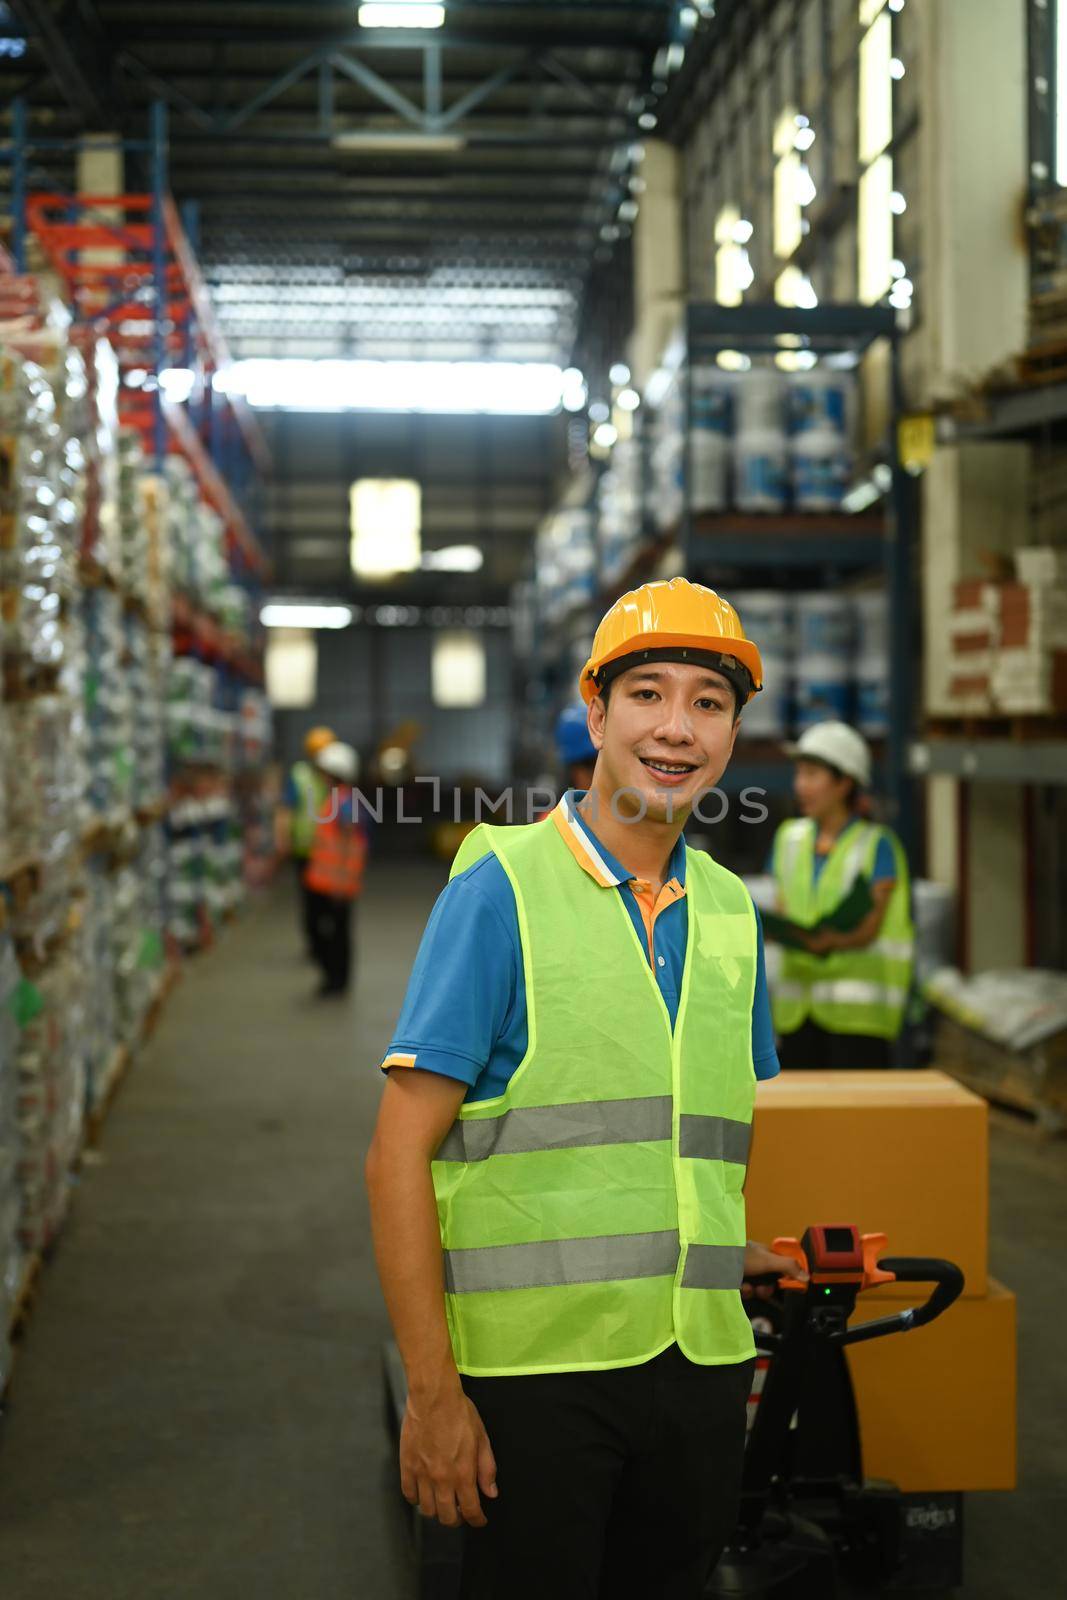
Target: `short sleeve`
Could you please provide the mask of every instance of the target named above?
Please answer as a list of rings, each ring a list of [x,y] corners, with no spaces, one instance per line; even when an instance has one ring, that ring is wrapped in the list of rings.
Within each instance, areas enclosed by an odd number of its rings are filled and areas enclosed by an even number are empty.
[[[480,861],[446,885],[431,914],[417,953],[396,1029],[380,1068],[404,1067],[437,1072],[473,1086],[487,1064],[512,1015],[521,965],[517,920],[501,913],[499,886],[493,882],[495,868],[515,909],[509,882],[494,856]]]
[[[891,843],[884,833],[879,837],[872,872],[872,882],[877,882],[896,879],[898,874]]]
[[[780,1066],[776,1052],[775,1039],[766,974],[762,924],[758,909],[754,908],[757,936],[757,961],[752,1014],[752,1052],[755,1077],[761,1080],[772,1078],[780,1072]]]

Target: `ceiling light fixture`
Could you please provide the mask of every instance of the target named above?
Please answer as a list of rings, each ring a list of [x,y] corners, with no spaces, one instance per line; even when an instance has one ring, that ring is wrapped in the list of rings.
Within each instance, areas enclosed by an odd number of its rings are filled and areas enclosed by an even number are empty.
[[[347,605],[308,601],[289,601],[280,599],[265,603],[260,610],[260,620],[265,627],[274,627],[308,629],[339,629],[348,626],[352,620],[352,609]]]
[[[390,28],[436,29],[444,25],[445,19],[445,5],[440,3],[425,3],[421,0],[369,0],[359,5],[358,20],[360,26],[366,28]]]

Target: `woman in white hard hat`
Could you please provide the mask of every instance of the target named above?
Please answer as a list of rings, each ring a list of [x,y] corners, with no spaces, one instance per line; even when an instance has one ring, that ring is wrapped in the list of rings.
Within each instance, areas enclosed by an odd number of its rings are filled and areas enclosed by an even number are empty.
[[[862,817],[859,804],[871,781],[871,755],[867,743],[857,731],[842,722],[826,721],[808,728],[790,751],[796,762],[794,789],[801,815],[780,825],[771,855],[780,911],[805,929],[833,916],[862,877],[870,889],[870,907],[847,932],[823,927],[809,935],[804,948],[784,947],[781,975],[773,994],[773,1011],[782,1068],[861,1068],[890,1066],[893,1043],[902,1028],[912,978],[914,935],[911,917],[909,872],[903,847],[892,830]]]

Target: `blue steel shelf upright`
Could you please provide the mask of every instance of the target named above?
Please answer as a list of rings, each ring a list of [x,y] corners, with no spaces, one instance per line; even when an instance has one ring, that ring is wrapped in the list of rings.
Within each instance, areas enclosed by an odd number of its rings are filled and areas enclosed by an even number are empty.
[[[913,566],[914,528],[913,487],[898,457],[898,423],[901,411],[900,338],[896,314],[889,306],[836,304],[804,309],[767,303],[725,307],[712,303],[690,303],[685,311],[684,342],[678,373],[684,390],[683,512],[674,534],[680,569],[693,578],[713,573],[715,563],[753,574],[779,574],[794,582],[799,573],[879,572],[885,579],[889,612],[889,712],[882,786],[892,823],[913,860],[917,842],[914,784],[909,772],[909,744],[912,736],[918,643]],[[798,513],[745,515],[729,512],[695,513],[692,506],[692,427],[694,411],[694,366],[713,362],[725,351],[766,359],[787,350],[806,349],[819,356],[838,355],[859,364],[877,344],[886,349],[886,428],[877,448],[879,466],[888,470],[887,489],[879,509],[861,513]],[[736,778],[751,783],[762,779],[746,772],[738,751]],[[764,787],[782,787],[771,772],[762,772]]]

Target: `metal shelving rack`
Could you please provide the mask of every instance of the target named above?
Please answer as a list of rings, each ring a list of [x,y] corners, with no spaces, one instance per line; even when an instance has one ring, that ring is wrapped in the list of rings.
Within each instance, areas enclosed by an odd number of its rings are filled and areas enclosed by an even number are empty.
[[[57,138],[31,134],[27,104],[19,98],[12,107],[12,137],[0,157],[11,165],[12,253],[16,272],[25,272],[31,238],[64,284],[74,317],[97,327],[114,340],[124,381],[120,391],[120,421],[140,431],[148,453],[160,467],[169,451],[186,456],[205,495],[226,520],[228,546],[238,582],[265,577],[270,566],[250,527],[247,507],[259,479],[270,467],[263,433],[241,398],[219,392],[213,381],[231,362],[188,233],[195,230],[195,212],[188,208],[183,218],[168,190],[167,111],[162,101],[152,104],[147,138],[121,140],[122,155],[141,161],[150,180],[145,191],[89,195],[36,186],[42,174],[34,162],[67,162],[92,147],[115,150],[113,139]],[[167,405],[162,378],[174,366],[194,373],[194,387],[188,405]],[[147,375],[136,387],[127,379],[136,368]]]
[[[884,760],[876,764],[877,778],[889,806],[889,818],[910,852],[916,847],[914,788],[908,757],[914,711],[916,640],[912,560],[914,531],[909,483],[898,458],[897,423],[902,406],[897,315],[889,306],[829,305],[808,309],[762,304],[723,307],[713,303],[691,303],[686,309],[677,373],[684,387],[683,515],[674,533],[679,569],[691,577],[714,579],[716,564],[755,575],[873,571],[884,575],[890,609],[889,724]],[[693,513],[690,496],[694,365],[713,362],[723,350],[767,358],[789,349],[805,348],[819,355],[848,354],[858,363],[878,340],[887,345],[888,426],[879,456],[891,473],[882,509],[857,513],[787,513],[783,514]],[[789,789],[790,773],[784,761],[749,759],[739,749],[723,782],[733,788],[755,785],[777,793]]]

